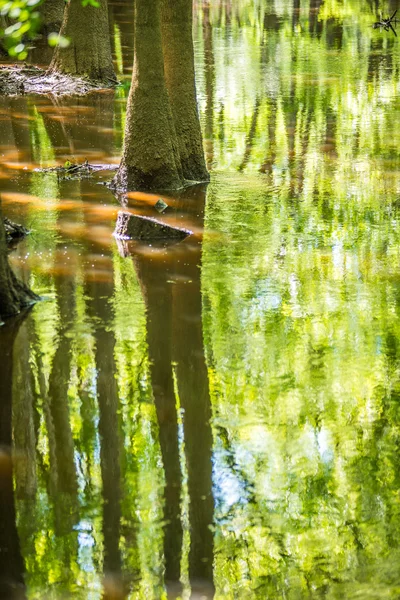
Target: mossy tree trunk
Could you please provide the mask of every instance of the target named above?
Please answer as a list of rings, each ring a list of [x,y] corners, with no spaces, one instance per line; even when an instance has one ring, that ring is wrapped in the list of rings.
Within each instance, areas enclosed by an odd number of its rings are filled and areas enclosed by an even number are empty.
[[[9,265],[5,230],[3,222],[3,218],[0,201],[0,320],[13,316],[19,313],[21,309],[30,305],[39,298],[27,288],[27,286],[16,278]]]
[[[205,162],[200,124],[197,105],[195,78],[194,51],[192,33],[193,11],[192,0],[162,0],[162,30],[165,76],[178,142],[179,153],[184,176],[187,180],[208,181],[209,177]]]
[[[135,41],[134,64],[131,89],[129,94],[123,154],[119,169],[113,181],[116,190],[121,192],[134,189],[178,189],[183,186],[184,181],[173,119],[165,80],[161,28],[161,0],[135,0]]]
[[[99,7],[87,6],[83,7],[81,0],[70,0],[65,8],[60,34],[70,39],[70,44],[67,48],[56,47],[49,71],[89,78],[93,81],[101,82],[108,85],[116,80],[112,59],[109,29],[107,0],[99,0]]]
[[[41,23],[41,27],[40,32],[46,35],[50,33],[59,31],[62,23],[65,4],[64,0],[45,0],[40,6]]]

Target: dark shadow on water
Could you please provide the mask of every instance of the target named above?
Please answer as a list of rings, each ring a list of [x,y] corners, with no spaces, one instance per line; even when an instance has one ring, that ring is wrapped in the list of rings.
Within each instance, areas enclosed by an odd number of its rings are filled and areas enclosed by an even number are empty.
[[[121,446],[118,418],[119,398],[117,384],[115,377],[116,367],[114,354],[115,346],[115,339],[114,332],[110,330],[108,325],[112,320],[112,309],[111,302],[113,291],[113,284],[108,281],[104,282],[93,281],[86,283],[86,295],[88,303],[88,311],[93,323],[95,343],[95,358],[97,374],[97,398],[99,409],[100,459],[103,500],[103,528],[104,558],[103,569],[104,577],[103,600],[125,598],[125,593],[122,572],[121,552],[119,547],[121,524]]]
[[[24,317],[21,316],[8,322],[0,328],[0,598],[6,600],[19,600],[25,598],[24,569],[24,562],[21,554],[20,545],[16,523],[16,515],[13,482],[13,468],[11,452],[12,448],[12,379],[11,375],[13,368],[13,350],[15,340]]]

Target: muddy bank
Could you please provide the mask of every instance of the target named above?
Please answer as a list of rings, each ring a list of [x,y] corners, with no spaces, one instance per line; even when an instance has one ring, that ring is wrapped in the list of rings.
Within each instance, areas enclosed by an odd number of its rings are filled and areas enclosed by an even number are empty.
[[[73,95],[83,95],[95,90],[104,89],[111,89],[118,85],[118,81],[109,79],[108,81],[96,82],[87,79],[56,73],[51,73],[37,67],[25,64],[19,65],[10,65],[0,65],[0,95],[15,96],[15,95],[34,94]]]

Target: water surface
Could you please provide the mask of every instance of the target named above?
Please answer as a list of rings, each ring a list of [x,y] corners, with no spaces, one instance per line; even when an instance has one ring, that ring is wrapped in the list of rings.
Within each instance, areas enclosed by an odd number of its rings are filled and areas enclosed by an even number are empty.
[[[56,174],[34,171],[70,160],[119,163],[132,58],[132,8],[127,1],[111,5],[116,67],[124,86],[83,99],[42,97],[0,98],[0,172],[3,213],[33,230],[11,255],[14,268],[46,301],[38,304],[20,327],[11,352],[16,327],[0,328],[1,445],[13,448],[13,470],[4,450],[1,455],[0,544],[6,558],[1,567],[19,586],[22,598],[241,599],[400,598],[400,310],[399,41],[393,34],[370,28],[377,16],[368,1],[213,1],[196,3],[194,27],[200,112],[211,184],[163,197],[171,207],[163,218],[194,230],[185,241],[165,247],[117,242],[112,235],[120,206],[108,189],[99,183],[110,175],[84,180],[58,180]],[[155,195],[132,193],[127,210],[154,216]]]

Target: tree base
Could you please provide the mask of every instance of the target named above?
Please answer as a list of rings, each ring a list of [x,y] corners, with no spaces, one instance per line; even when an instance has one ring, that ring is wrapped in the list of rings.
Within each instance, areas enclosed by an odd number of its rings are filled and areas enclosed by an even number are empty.
[[[176,172],[166,168],[146,173],[134,168],[129,168],[121,164],[109,187],[116,195],[122,195],[130,191],[175,191],[203,183],[207,184],[210,180],[210,176],[208,172],[197,170],[197,172],[191,171],[193,174],[193,179],[182,179]]]
[[[197,183],[206,183],[210,181],[210,173],[207,171],[204,160],[204,156],[193,155],[186,158],[181,158],[182,170],[187,180],[193,181]]]
[[[122,194],[129,191],[140,190],[144,190],[148,191],[153,190],[178,190],[185,187],[185,182],[176,171],[166,167],[148,172],[144,172],[134,167],[127,167],[121,164],[115,176],[109,186],[111,190],[118,194]]]

